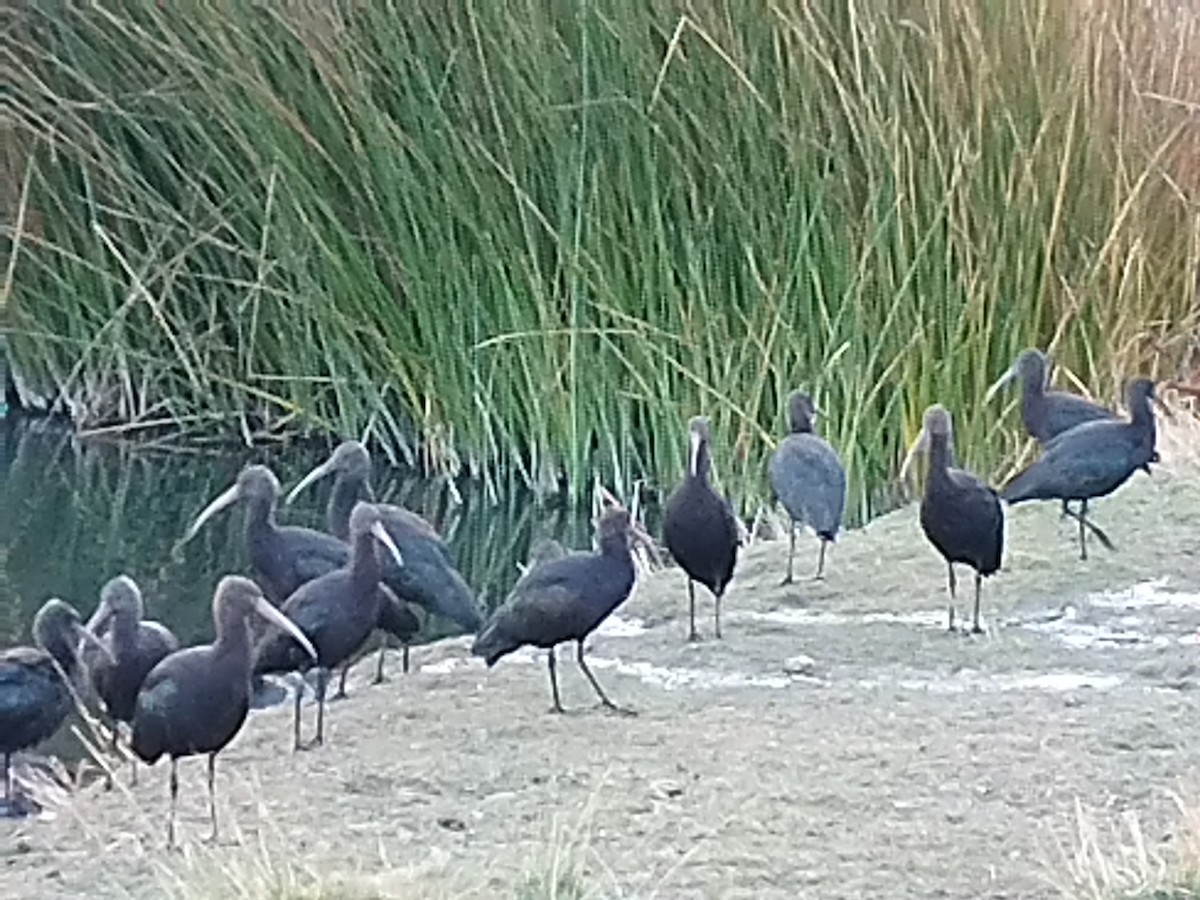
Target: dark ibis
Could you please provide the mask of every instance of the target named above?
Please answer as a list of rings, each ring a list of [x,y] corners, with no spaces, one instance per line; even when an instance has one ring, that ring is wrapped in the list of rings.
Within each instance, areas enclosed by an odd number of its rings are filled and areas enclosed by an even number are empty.
[[[300,705],[303,691],[296,691],[294,714],[294,750],[323,744],[325,693],[329,671],[350,659],[361,647],[378,623],[383,596],[380,591],[382,570],[375,543],[383,545],[398,565],[404,565],[404,559],[384,525],[380,512],[374,504],[359,501],[351,514],[351,557],[345,566],[302,585],[282,604],[281,611],[305,633],[317,651],[315,659],[306,655],[287,632],[272,631],[264,635],[255,649],[254,673],[258,675],[279,672],[304,671],[315,665],[317,672],[316,692],[318,705],[316,735],[311,744],[305,746],[300,739]]]
[[[455,566],[449,548],[433,526],[421,516],[405,508],[389,504],[377,504],[385,526],[406,561],[402,568],[384,559],[384,580],[402,601],[418,605],[430,613],[453,622],[468,632],[477,632],[483,621],[475,596]],[[340,443],[329,458],[306,474],[288,494],[286,502],[290,504],[307,487],[332,473],[334,482],[326,508],[327,527],[332,534],[344,540],[348,538],[350,512],[357,501],[376,502],[370,480],[371,462],[366,446],[357,441],[349,440]],[[385,651],[381,646],[378,672],[382,673],[382,655]]]
[[[1060,434],[1080,424],[1092,421],[1112,420],[1118,418],[1113,410],[1082,397],[1068,392],[1048,390],[1049,376],[1049,363],[1045,354],[1032,347],[1020,353],[1010,368],[990,386],[985,396],[986,404],[1007,384],[1016,378],[1021,383],[1021,419],[1027,433],[1043,446]],[[1062,506],[1063,516],[1070,515],[1068,504],[1064,499]]]
[[[1028,434],[1043,445],[1061,433],[1085,422],[1116,419],[1116,415],[1112,410],[1088,400],[1084,397],[1066,392],[1048,390],[1048,360],[1040,350],[1030,348],[1021,352],[1011,367],[988,389],[984,402],[989,402],[1005,385],[1015,379],[1021,383],[1021,419]]]
[[[1001,495],[1006,502],[1014,504],[1030,500],[1058,499],[1065,501],[1079,500],[1081,505],[1078,512],[1068,512],[1079,524],[1080,559],[1087,559],[1086,532],[1090,530],[1107,548],[1112,549],[1112,544],[1105,533],[1088,518],[1088,502],[1112,493],[1140,469],[1149,472],[1149,464],[1156,459],[1156,427],[1152,403],[1156,394],[1153,381],[1143,378],[1134,378],[1127,385],[1127,399],[1131,420],[1104,420],[1084,423],[1062,433],[1048,443],[1041,457],[1016,475],[1004,488]]]
[[[185,648],[165,656],[148,674],[139,692],[132,725],[132,747],[136,755],[147,764],[154,764],[163,754],[170,756],[168,846],[175,845],[175,820],[178,789],[177,762],[180,757],[208,754],[207,781],[212,840],[217,840],[218,830],[215,795],[215,766],[217,754],[235,737],[246,719],[251,697],[251,643],[248,619],[253,612],[284,631],[313,659],[318,654],[302,631],[270,604],[255,581],[230,574],[219,581],[213,598],[214,643]]]
[[[278,606],[304,583],[345,565],[350,556],[349,545],[333,536],[310,528],[277,525],[276,514],[280,485],[273,472],[265,465],[256,464],[243,468],[234,484],[209,503],[192,522],[184,536],[184,541],[190,540],[217,513],[240,501],[245,504],[247,511],[245,536],[251,565],[257,580],[270,601]]]
[[[280,526],[275,522],[280,485],[274,473],[265,465],[251,465],[242,470],[235,483],[216,498],[196,517],[184,536],[185,542],[195,536],[207,521],[222,510],[240,501],[247,505],[246,539],[249,556],[256,578],[271,601],[278,607],[303,584],[348,565],[351,556],[349,544],[333,535],[300,526]],[[384,616],[377,626],[382,630],[397,637],[404,646],[407,662],[407,647],[419,625],[411,627],[416,617],[393,595],[385,595],[380,607]],[[378,680],[382,680],[382,658],[377,671]],[[338,695],[344,695],[344,677]]]
[[[975,570],[972,632],[981,633],[980,602],[982,580],[999,570],[1003,553],[1004,525],[1003,510],[996,492],[972,473],[955,466],[951,417],[942,405],[932,405],[925,412],[922,427],[901,468],[901,479],[905,477],[915,455],[922,450],[928,453],[928,475],[920,508],[920,521],[923,532],[947,562],[949,597],[949,630],[955,630],[956,563],[967,564]]]
[[[32,747],[51,737],[62,724],[73,705],[80,671],[77,649],[81,641],[94,644],[99,641],[85,629],[76,610],[62,600],[55,598],[47,601],[36,614],[32,628],[35,647],[19,646],[0,652],[0,748],[4,761],[4,796],[6,808],[12,804],[11,757],[15,752]]]
[[[719,496],[710,484],[710,424],[708,418],[697,416],[689,420],[689,465],[684,481],[672,492],[666,503],[663,528],[664,540],[670,553],[687,575],[689,604],[689,640],[699,640],[695,622],[695,581],[705,585],[714,596],[714,634],[721,638],[721,600],[734,572],[739,544],[739,532],[736,517],[728,497]]]
[[[107,654],[88,642],[81,645],[81,654],[93,687],[103,704],[112,725],[112,751],[117,752],[119,723],[132,724],[138,693],[147,675],[162,658],[180,649],[179,639],[159,621],[143,620],[144,604],[140,588],[130,576],[122,574],[111,579],[102,587],[99,604],[86,628],[107,646]],[[136,759],[130,774],[136,781]]]
[[[636,581],[630,540],[650,540],[624,509],[608,509],[600,516],[597,527],[599,552],[574,552],[531,567],[518,581],[503,604],[495,610],[473,643],[472,654],[483,657],[489,669],[508,654],[527,644],[547,650],[554,712],[563,713],[556,672],[556,646],[563,642],[576,641],[576,660],[606,709],[630,713],[610,701],[585,661],[584,640],[630,595]]]
[[[789,434],[776,449],[769,462],[769,479],[773,490],[790,517],[788,566],[784,584],[793,582],[793,562],[797,524],[811,527],[820,540],[820,554],[815,578],[822,578],[827,545],[836,539],[844,511],[846,491],[846,478],[844,469],[836,451],[814,431],[815,408],[809,396],[800,390],[790,396],[788,404]]]

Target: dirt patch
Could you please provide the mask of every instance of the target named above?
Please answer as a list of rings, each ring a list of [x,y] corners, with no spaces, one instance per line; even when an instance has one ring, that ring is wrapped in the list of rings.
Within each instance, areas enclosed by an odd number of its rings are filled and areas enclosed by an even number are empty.
[[[914,505],[843,536],[830,558],[825,582],[780,587],[786,543],[759,544],[746,551],[727,601],[726,640],[685,643],[686,593],[678,571],[654,573],[591,643],[595,671],[615,700],[641,712],[635,719],[605,714],[566,653],[561,668],[568,716],[550,716],[544,656],[522,651],[488,672],[459,638],[416,650],[413,673],[368,688],[369,661],[352,673],[351,698],[331,706],[325,749],[292,755],[287,707],[257,713],[219,762],[219,800],[226,834],[240,845],[211,848],[198,843],[206,828],[202,761],[182,765],[181,854],[163,850],[166,766],[144,771],[137,789],[87,787],[38,820],[0,821],[0,869],[7,898],[221,896],[267,884],[277,891],[311,877],[357,879],[364,897],[525,896],[792,898],[1055,898],[1074,836],[1076,802],[1110,811],[1137,810],[1151,845],[1165,840],[1177,818],[1166,792],[1190,787],[1200,755],[1200,675],[1196,668],[1200,602],[1196,531],[1200,485],[1191,473],[1159,469],[1094,507],[1118,548],[1079,562],[1072,528],[1050,503],[1010,509],[1005,568],[984,586],[985,636],[972,638],[945,632],[945,567],[920,533]],[[815,545],[804,540],[798,569],[815,560]],[[711,605],[705,598],[701,631],[711,636]]]

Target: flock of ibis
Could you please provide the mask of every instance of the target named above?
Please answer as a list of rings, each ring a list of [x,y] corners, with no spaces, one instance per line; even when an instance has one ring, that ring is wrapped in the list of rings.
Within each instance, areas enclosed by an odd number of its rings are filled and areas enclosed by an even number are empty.
[[[316,721],[311,740],[301,740],[302,681],[295,692],[293,747],[300,752],[323,744],[327,682],[340,669],[338,696],[344,696],[346,672],[377,630],[399,638],[408,670],[408,645],[421,627],[417,608],[475,635],[472,651],[490,666],[524,645],[546,649],[553,709],[562,712],[555,647],[574,641],[577,663],[607,710],[633,715],[610,699],[586,663],[585,640],[629,595],[635,583],[634,544],[655,547],[649,535],[619,503],[607,507],[596,522],[596,550],[569,552],[552,540],[538,544],[507,598],[486,620],[440,535],[424,518],[402,507],[376,502],[370,480],[371,460],[363,444],[348,440],[293,487],[286,502],[322,478],[333,476],[325,531],[277,524],[281,483],[268,467],[254,464],[198,514],[184,536],[189,539],[222,510],[241,503],[252,578],[230,573],[219,578],[212,601],[213,642],[184,648],[166,626],[144,619],[144,600],[135,580],[120,574],[104,585],[95,612],[85,624],[74,607],[57,598],[44,603],[31,625],[34,645],[0,652],[0,752],[4,756],[5,800],[11,797],[10,755],[49,738],[81,698],[95,696],[112,726],[112,752],[119,754],[121,725],[129,731],[130,764],[170,759],[168,843],[174,845],[179,758],[206,755],[212,838],[217,836],[215,758],[242,728],[263,675],[315,671]],[[974,569],[973,632],[980,632],[980,583],[1002,565],[1004,522],[1002,503],[1060,499],[1064,515],[1078,520],[1080,555],[1086,560],[1088,531],[1111,549],[1111,540],[1089,517],[1088,503],[1111,492],[1155,460],[1154,383],[1140,377],[1127,383],[1128,419],[1076,395],[1048,390],[1048,359],[1037,350],[1027,350],[987,393],[989,401],[1009,379],[1020,378],[1022,422],[1044,451],[999,492],[956,464],[950,411],[931,405],[900,469],[905,478],[918,451],[927,454],[928,473],[920,506],[920,528],[948,565],[949,629],[955,630],[956,563]],[[710,422],[698,416],[688,422],[688,470],[665,504],[662,535],[666,547],[687,578],[690,640],[697,640],[695,584],[704,585],[714,597],[714,635],[721,638],[721,601],[734,575],[742,529],[728,496],[716,493],[711,482]],[[818,412],[809,396],[799,390],[787,400],[788,433],[769,461],[769,484],[791,520],[785,584],[793,581],[796,525],[809,527],[821,541],[816,577],[824,576],[826,549],[842,528],[846,475],[837,453],[814,429]],[[375,680],[382,681],[386,643],[380,648]]]

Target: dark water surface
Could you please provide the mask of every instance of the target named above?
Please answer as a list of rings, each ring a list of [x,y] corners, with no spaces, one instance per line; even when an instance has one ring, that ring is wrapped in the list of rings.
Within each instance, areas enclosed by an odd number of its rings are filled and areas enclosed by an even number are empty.
[[[213,589],[223,573],[248,571],[240,506],[217,515],[188,545],[176,546],[192,518],[250,462],[265,462],[273,468],[286,490],[328,454],[323,448],[284,451],[208,452],[154,449],[99,440],[81,440],[54,423],[0,418],[0,647],[27,642],[35,610],[51,595],[71,601],[86,620],[96,605],[101,585],[120,572],[132,575],[144,592],[148,616],[166,623],[187,644],[210,640],[212,632],[210,605]],[[552,536],[571,548],[591,547],[590,511],[536,502],[531,492],[515,488],[494,502],[476,482],[458,481],[459,504],[446,481],[429,481],[374,459],[374,484],[379,500],[401,504],[425,516],[445,537],[464,577],[489,607],[501,601],[518,574],[515,563],[525,560],[531,541]],[[326,479],[305,491],[294,506],[280,506],[279,522],[324,529],[324,505],[333,479]]]

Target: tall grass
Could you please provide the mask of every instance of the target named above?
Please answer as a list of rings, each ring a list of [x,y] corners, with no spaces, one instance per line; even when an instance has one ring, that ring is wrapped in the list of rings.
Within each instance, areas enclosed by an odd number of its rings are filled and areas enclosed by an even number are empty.
[[[389,450],[427,467],[553,485],[564,479],[583,497],[596,474],[625,491],[642,475],[664,485],[683,469],[682,422],[697,410],[713,417],[721,479],[755,494],[791,388],[808,386],[827,415],[824,431],[847,461],[853,517],[864,516],[930,401],[952,408],[962,457],[992,470],[1019,450],[980,397],[1023,345],[1050,346],[1065,369],[1107,399],[1134,368],[1168,371],[1197,315],[1200,58],[1195,14],[1158,12],[1140,0],[773,0],[521,0],[151,3],[111,0],[93,4],[30,4],[10,15],[2,37],[4,78],[12,85],[5,203],[12,249],[3,327],[26,397],[46,396],[86,428],[113,422],[200,429],[368,431]]]

